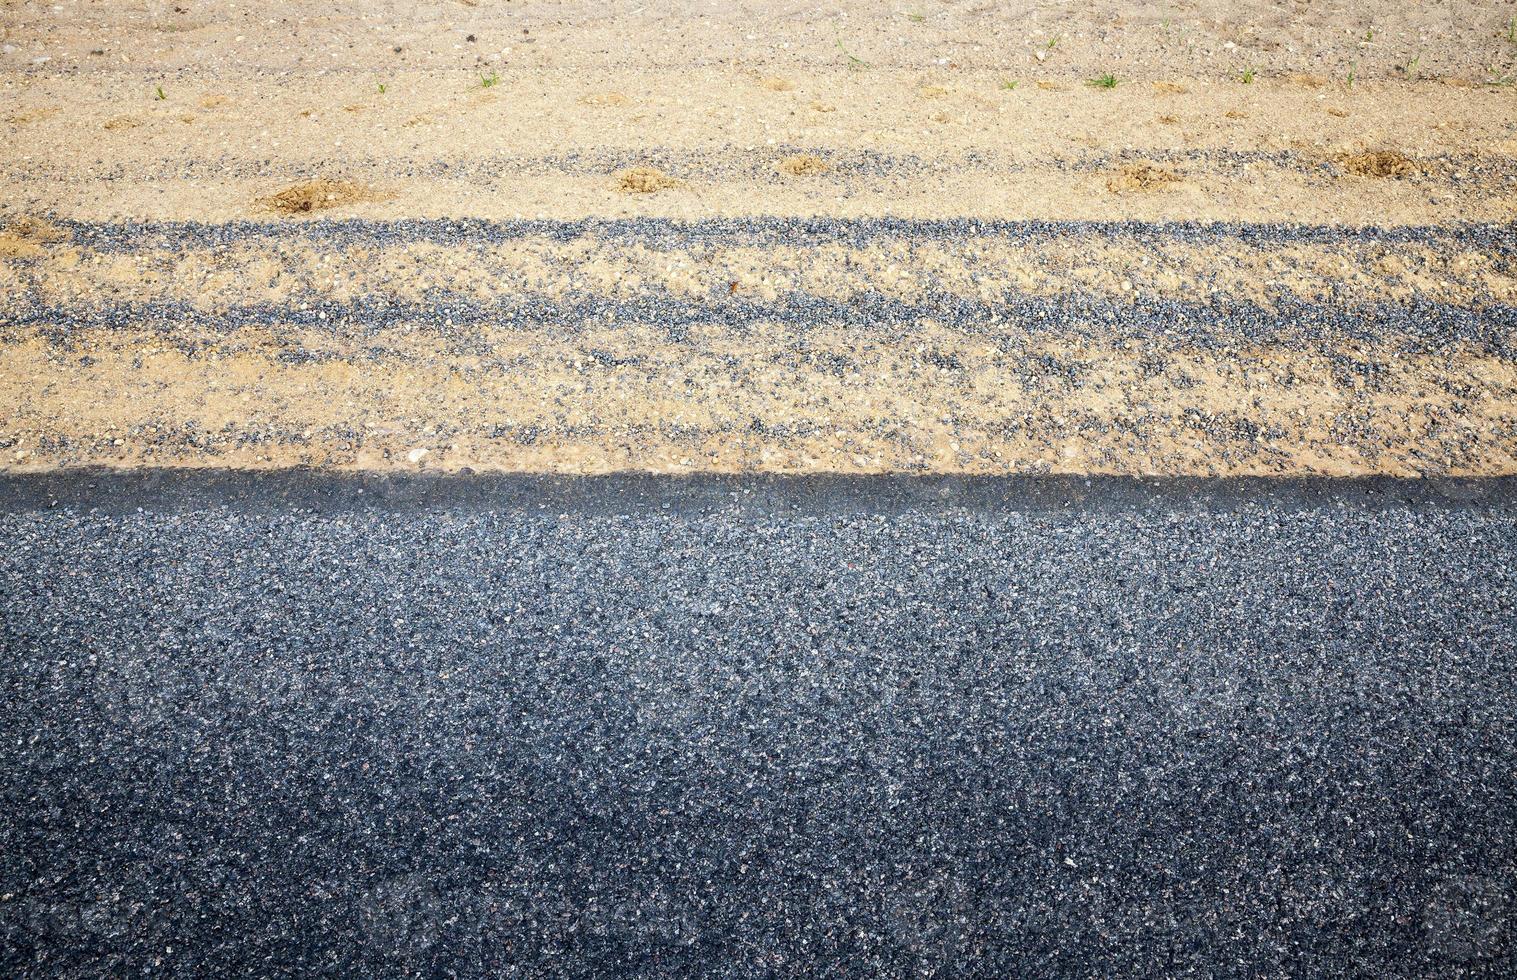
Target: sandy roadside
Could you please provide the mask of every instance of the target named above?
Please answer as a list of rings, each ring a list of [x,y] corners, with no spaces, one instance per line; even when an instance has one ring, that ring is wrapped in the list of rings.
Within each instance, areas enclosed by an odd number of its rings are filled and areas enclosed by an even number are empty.
[[[1509,79],[1517,38],[1494,6],[1382,4],[1350,10],[1207,4],[1128,15],[1117,6],[838,8],[447,3],[392,10],[355,5],[150,4],[137,9],[5,4],[0,96],[0,286],[8,302],[0,321],[0,466],[434,467],[566,472],[1086,472],[1238,475],[1495,474],[1517,470],[1511,315],[1517,272],[1508,230],[1517,214],[1517,102]],[[794,220],[840,221],[814,242]],[[1278,228],[1321,228],[1321,240],[1271,237]],[[987,236],[972,221],[1012,224]]]

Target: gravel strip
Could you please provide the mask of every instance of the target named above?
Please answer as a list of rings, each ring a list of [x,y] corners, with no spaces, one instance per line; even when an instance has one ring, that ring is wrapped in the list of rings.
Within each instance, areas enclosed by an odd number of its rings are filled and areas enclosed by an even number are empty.
[[[173,221],[82,222],[63,218],[55,223],[71,232],[75,243],[104,251],[132,251],[143,248],[212,248],[252,238],[302,239],[371,246],[401,242],[470,243],[487,244],[540,236],[560,241],[592,237],[634,242],[653,248],[686,250],[697,244],[753,246],[837,244],[854,245],[901,238],[959,243],[984,235],[1013,240],[1070,238],[1130,241],[1159,246],[1178,242],[1264,245],[1356,243],[1438,243],[1491,250],[1507,256],[1517,251],[1517,224],[1454,223],[1428,226],[1359,226],[1268,223],[1018,220],[800,217],[724,218],[690,221],[641,217],[616,219],[490,221],[483,219],[312,220],[203,222]]]
[[[32,328],[57,343],[77,340],[96,330],[140,331],[196,347],[209,335],[230,335],[247,328],[305,327],[345,337],[374,337],[399,329],[468,338],[472,328],[523,329],[551,327],[565,336],[612,326],[651,326],[667,333],[672,342],[687,342],[692,328],[719,327],[740,331],[763,323],[791,327],[801,336],[811,329],[849,329],[878,340],[911,336],[926,323],[1004,344],[1026,336],[1143,345],[1181,342],[1203,349],[1227,350],[1242,342],[1277,344],[1294,350],[1330,341],[1365,343],[1382,352],[1426,352],[1456,341],[1500,357],[1512,357],[1517,330],[1517,306],[1496,306],[1474,309],[1427,301],[1352,305],[1305,302],[1283,297],[1270,306],[1238,300],[1202,303],[1143,298],[1122,301],[1086,294],[1031,296],[1009,292],[995,303],[940,292],[914,303],[877,293],[861,293],[843,301],[796,291],[770,302],[735,298],[723,300],[691,299],[660,290],[631,300],[588,294],[549,297],[520,294],[489,303],[440,294],[423,303],[368,299],[346,303],[319,300],[316,292],[300,294],[290,302],[206,310],[179,300],[64,309],[46,303],[18,304],[0,320],[0,327]]]

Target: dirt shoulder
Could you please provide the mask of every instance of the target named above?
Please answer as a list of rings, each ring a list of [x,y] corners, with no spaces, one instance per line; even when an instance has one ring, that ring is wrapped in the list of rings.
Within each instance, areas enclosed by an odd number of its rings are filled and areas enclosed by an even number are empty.
[[[68,74],[86,70],[297,74],[489,69],[525,73],[723,66],[816,73],[827,68],[1009,72],[1029,80],[1075,80],[1108,71],[1146,81],[1177,76],[1228,78],[1252,69],[1262,77],[1304,73],[1336,80],[1374,81],[1415,75],[1481,83],[1511,71],[1516,46],[1507,5],[1477,2],[1411,3],[1399,0],[1338,4],[1184,0],[1135,7],[1115,0],[908,4],[761,2],[588,3],[583,0],[457,0],[404,4],[280,2],[251,5],[215,0],[157,0],[141,4],[34,4],[6,0],[0,65],[10,71]]]
[[[1048,89],[1024,80],[1011,90],[989,74],[846,72],[834,68],[821,76],[773,76],[723,69],[513,78],[483,85],[477,76],[405,74],[381,82],[344,76],[257,79],[228,91],[217,79],[187,77],[163,86],[112,78],[81,100],[75,80],[37,79],[12,94],[3,117],[13,138],[0,157],[7,212],[81,217],[221,220],[278,218],[266,205],[271,197],[309,180],[357,181],[373,191],[336,202],[337,213],[368,217],[447,216],[576,218],[597,215],[687,216],[785,214],[1177,219],[1413,224],[1511,220],[1517,211],[1517,104],[1509,90],[1457,88],[1434,82],[1318,86],[1294,81],[1175,80],[1159,85],[1124,78],[1111,90],[1075,82]],[[624,174],[649,167],[668,179],[659,186],[625,186]],[[1377,153],[1405,162],[1385,169],[1358,162]]]
[[[1517,471],[1512,314],[1517,272],[1507,230],[1517,218],[1517,34],[1490,5],[1173,5],[1134,15],[1113,4],[901,8],[738,4],[647,7],[453,1],[411,6],[404,21],[363,4],[5,5],[0,67],[0,286],[10,303],[0,318],[0,466],[434,467],[563,472],[1074,472],[1250,475],[1493,474]]]

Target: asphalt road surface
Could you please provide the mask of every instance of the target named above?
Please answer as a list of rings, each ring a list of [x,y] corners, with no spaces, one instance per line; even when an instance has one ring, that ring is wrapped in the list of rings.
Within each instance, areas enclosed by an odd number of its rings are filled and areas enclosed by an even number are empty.
[[[1517,966],[1517,496],[1511,483],[1092,481],[376,479],[288,476],[8,478],[0,490],[0,738],[0,923],[6,975],[737,975],[1509,975]]]

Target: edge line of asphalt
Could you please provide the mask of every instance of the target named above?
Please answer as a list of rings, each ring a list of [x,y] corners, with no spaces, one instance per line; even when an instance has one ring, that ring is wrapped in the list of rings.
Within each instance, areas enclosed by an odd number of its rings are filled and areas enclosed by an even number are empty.
[[[443,474],[291,469],[258,471],[175,468],[78,468],[30,473],[0,473],[0,515],[64,509],[123,514],[137,511],[182,512],[224,509],[256,513],[454,510],[542,515],[664,512],[686,516],[707,513],[810,514],[919,512],[1238,511],[1256,509],[1376,511],[1394,509],[1517,511],[1517,476],[1443,478],[1355,477],[1146,477],[1062,475],[1015,475],[689,474],[619,473],[593,476],[459,472]]]

